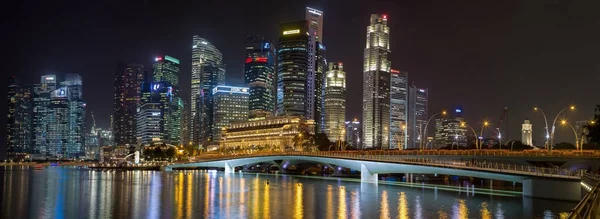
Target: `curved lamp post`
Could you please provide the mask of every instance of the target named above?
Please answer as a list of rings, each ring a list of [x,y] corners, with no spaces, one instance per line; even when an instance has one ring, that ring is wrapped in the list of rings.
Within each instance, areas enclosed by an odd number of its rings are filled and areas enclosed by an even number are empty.
[[[554,144],[554,140],[555,126],[557,120],[560,114],[564,111],[568,109],[572,111],[576,109],[575,108],[574,106],[569,106],[571,107],[564,108],[560,111],[559,112],[556,116],[552,124],[552,130],[550,136],[550,148],[549,146],[550,152],[552,152],[552,148]]]
[[[474,136],[475,138],[476,136],[475,144],[476,142],[476,149],[479,149],[478,144],[479,146],[479,139],[474,129],[465,122],[461,122],[461,127],[467,127],[473,132]]]
[[[426,123],[420,143],[420,150],[423,150],[423,138],[426,139],[427,139],[427,128],[430,121],[435,117],[439,115],[445,115],[447,114],[446,111],[442,111],[442,112],[437,113],[431,116]]]
[[[534,106],[534,111],[536,111],[537,113],[537,111],[541,112],[544,118],[545,124],[546,124],[545,128],[546,132],[546,138],[545,145],[544,145],[547,149],[548,147],[548,145],[549,141],[548,143],[550,136],[548,130],[549,130],[548,125],[547,118],[544,112],[541,108],[535,107]]]
[[[481,139],[480,138],[479,149],[481,150],[483,143],[483,136],[482,138],[483,134],[484,128],[488,126],[489,124],[489,122],[488,121],[484,121],[483,125],[482,125],[480,133]],[[479,137],[478,138],[479,140]]]
[[[562,126],[567,126],[571,128],[574,134],[576,139],[575,143],[576,149],[581,151],[581,147],[579,143],[580,142],[579,140],[579,136],[578,136],[576,131],[574,127],[565,120],[562,120],[561,123]]]

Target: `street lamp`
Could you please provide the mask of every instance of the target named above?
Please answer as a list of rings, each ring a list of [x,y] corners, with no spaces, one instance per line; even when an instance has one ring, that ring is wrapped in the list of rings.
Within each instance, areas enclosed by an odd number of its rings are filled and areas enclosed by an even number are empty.
[[[423,131],[424,134],[423,135],[424,139],[427,139],[427,128],[430,121],[436,116],[441,115],[445,116],[448,113],[445,110],[444,111],[437,113],[431,116],[426,123],[425,127]],[[420,150],[423,150],[423,142],[421,139],[420,144]]]
[[[478,139],[479,141],[479,139],[474,129],[470,126],[465,123],[467,122],[461,122],[461,127],[468,127],[473,133],[476,139],[475,141],[476,145],[476,149],[479,149],[478,145],[479,145]]]
[[[579,144],[579,138],[576,131],[574,127],[565,120],[562,120],[561,123],[561,125],[565,126],[567,125],[571,128],[574,133],[576,140],[575,145],[577,150],[581,150],[581,148]]]
[[[541,112],[544,118],[545,124],[546,124],[545,128],[546,132],[546,136],[545,147],[548,148],[548,144],[549,136],[550,136],[548,132],[548,125],[547,118],[543,110],[537,107],[534,107],[534,111],[536,111],[537,113],[537,111]]]
[[[550,136],[550,143],[549,152],[552,152],[552,148],[554,144],[554,140],[555,126],[557,120],[560,114],[564,111],[568,109],[572,111],[575,110],[575,106],[569,106],[571,107],[564,108],[560,111],[559,111],[554,120],[552,124],[552,130]]]
[[[489,124],[489,122],[488,121],[484,121],[484,122],[481,128],[480,134],[481,138],[480,141],[479,148],[480,150],[483,144],[483,132],[484,128],[488,126]],[[479,137],[478,138],[479,140]]]

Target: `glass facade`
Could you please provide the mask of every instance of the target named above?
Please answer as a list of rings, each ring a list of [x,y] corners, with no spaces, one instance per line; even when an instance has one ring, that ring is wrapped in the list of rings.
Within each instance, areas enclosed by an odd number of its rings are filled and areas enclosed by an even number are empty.
[[[436,119],[436,123],[435,142],[437,148],[441,147],[454,145],[463,146],[467,146],[467,137],[466,135],[467,131],[467,127],[460,126],[464,121],[463,116],[462,109],[459,108],[454,111],[451,116],[444,117]]]
[[[346,97],[346,74],[343,70],[343,65],[341,62],[337,63],[331,62],[329,65],[329,69],[326,74],[325,97],[324,105],[325,117],[324,124],[326,125],[324,130],[330,141],[346,141],[345,131],[346,133],[345,121]]]
[[[214,78],[212,73],[217,73],[217,81],[219,81],[222,75],[222,84],[224,84],[225,67],[222,63],[222,54],[215,46],[205,39],[197,35],[194,34],[192,44],[192,60],[191,87],[190,116],[189,129],[190,133],[190,139],[195,145],[199,145],[205,133],[201,130],[202,124],[202,107],[198,105],[203,102],[204,93],[210,92],[214,86],[211,87],[212,81],[206,81],[206,78]],[[223,70],[218,72],[210,71],[220,67]]]
[[[299,116],[307,118],[307,102],[308,97],[307,90],[309,90],[307,76],[309,68],[308,57],[309,42],[308,35],[308,28],[306,20],[302,20],[280,24],[282,34],[279,39],[279,44],[277,50],[277,70],[278,76],[277,99],[277,115],[282,115]]]
[[[7,153],[8,159],[15,160],[20,160],[27,159],[33,143],[33,86],[29,85],[20,85],[14,76],[9,79],[9,86],[7,96],[8,115],[7,116]]]
[[[246,56],[244,68],[244,77],[246,86],[249,88],[249,102],[250,118],[262,117],[274,114],[275,105],[274,84],[275,79],[274,68],[274,46],[269,42],[264,40],[264,37],[260,36],[251,36],[246,38],[245,44],[246,46]]]
[[[367,34],[366,47],[364,51],[363,90],[363,107],[362,111],[363,125],[363,143],[365,148],[378,148],[385,149],[389,148],[390,102],[390,67],[391,63],[388,58],[390,54],[389,41],[389,28],[387,25],[387,16],[379,14],[372,14],[370,18],[370,24],[367,28]]]
[[[325,46],[320,42],[316,42],[316,53],[315,75],[314,88],[314,103],[315,103],[313,108],[314,112],[314,118],[317,130],[317,132],[324,132],[325,128],[325,93],[326,73],[327,69],[326,52]]]
[[[33,158],[40,156],[40,158],[45,158],[48,143],[47,139],[48,133],[48,118],[51,112],[49,107],[51,102],[51,93],[55,90],[57,86],[57,82],[56,75],[45,75],[41,77],[41,83],[34,85],[34,89],[33,122],[34,144],[32,151]]]
[[[424,88],[420,88],[413,84],[409,89],[409,101],[408,108],[409,106],[408,123],[409,123],[408,127],[409,135],[408,133],[409,141],[408,148],[418,148],[420,144],[421,139],[426,137],[422,137],[423,130],[428,118],[428,89]]]
[[[213,139],[210,143],[216,143],[220,142],[222,135],[222,129],[226,128],[231,124],[235,122],[247,121],[249,117],[249,88],[245,87],[218,86],[214,88],[212,93],[214,101],[213,110],[213,116],[214,126],[212,132]]]
[[[158,82],[165,81],[169,83],[173,86],[178,86],[179,78],[178,80],[179,74],[179,64],[180,64],[179,60],[170,56],[166,55],[164,56],[156,57],[153,66],[153,81]]]
[[[140,103],[141,89],[141,84],[144,78],[144,66],[137,64],[119,64],[116,71],[114,85],[115,89],[114,96],[114,110],[112,127],[113,127],[115,141],[117,145],[136,144],[137,142],[135,131],[136,129],[136,111]]]
[[[178,89],[167,82],[152,82],[150,83],[143,83],[142,88],[142,93],[141,104],[138,109],[137,118],[137,122],[142,124],[137,124],[137,136],[140,140],[142,144],[150,143],[152,140],[157,138],[166,143],[176,145],[181,144],[181,120],[183,107],[183,103],[178,94]]]
[[[407,147],[406,141],[407,137],[407,116],[408,108],[407,104],[408,96],[408,73],[395,70],[391,70],[390,109],[390,148],[398,149],[399,148],[406,149]]]

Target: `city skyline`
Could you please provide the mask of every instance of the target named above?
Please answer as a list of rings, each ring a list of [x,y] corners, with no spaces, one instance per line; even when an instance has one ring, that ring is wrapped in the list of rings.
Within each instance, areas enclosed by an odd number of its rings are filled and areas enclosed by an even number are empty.
[[[135,44],[147,42],[142,49],[124,48],[101,49],[98,53],[83,54],[75,58],[73,54],[55,50],[80,51],[55,36],[61,33],[44,33],[51,37],[45,40],[51,45],[44,47],[48,57],[32,60],[23,57],[14,59],[24,67],[9,70],[9,75],[15,75],[25,84],[33,84],[39,76],[52,73],[60,75],[70,72],[81,73],[89,109],[95,113],[98,127],[109,128],[109,116],[112,112],[112,80],[115,66],[119,61],[149,65],[158,54],[169,54],[182,59],[180,81],[184,100],[189,99],[189,76],[190,66],[189,55],[190,37],[195,33],[199,34],[214,28],[206,37],[223,51],[227,67],[227,85],[242,85],[243,52],[244,37],[261,33],[267,40],[275,41],[279,23],[301,18],[306,6],[313,7],[325,12],[324,33],[328,39],[328,59],[346,62],[345,69],[348,73],[348,98],[359,95],[363,89],[351,89],[360,87],[361,66],[365,22],[371,13],[384,13],[388,14],[391,33],[391,51],[403,51],[392,54],[390,58],[395,69],[412,73],[409,82],[417,82],[419,86],[429,89],[429,114],[457,105],[463,105],[468,112],[465,116],[470,125],[476,127],[485,119],[496,124],[504,107],[509,107],[510,139],[519,139],[520,125],[524,118],[529,118],[534,125],[533,138],[539,143],[543,136],[543,122],[541,116],[531,110],[536,105],[553,115],[564,107],[574,103],[577,107],[576,113],[565,114],[571,121],[587,119],[592,115],[595,100],[594,96],[577,94],[593,92],[584,76],[594,76],[581,61],[540,48],[540,51],[526,48],[517,53],[517,57],[508,59],[492,53],[495,49],[505,55],[515,53],[492,45],[492,41],[469,42],[465,39],[452,43],[452,38],[442,39],[418,32],[444,30],[442,26],[433,30],[421,29],[405,16],[418,16],[413,13],[403,14],[404,9],[384,3],[362,9],[352,4],[345,7],[356,15],[346,19],[356,18],[361,24],[336,26],[344,16],[345,12],[330,5],[314,5],[295,3],[285,8],[286,13],[277,12],[277,19],[271,19],[256,29],[231,36],[225,28],[199,26],[195,28],[191,25],[185,33],[146,35],[134,38],[113,36],[108,39],[93,38],[93,42],[108,43],[112,40],[118,45],[127,42]],[[469,25],[483,25],[474,20],[461,20],[457,14],[455,20],[459,21],[453,32],[468,39]],[[360,118],[360,101],[349,98],[346,119]],[[570,73],[573,83],[567,84],[564,88],[548,89],[553,84],[558,84],[564,81],[547,75],[557,75]],[[106,25],[112,24],[111,28],[119,28],[114,19],[112,23],[99,21],[76,33],[84,34]],[[535,9],[533,2],[525,8],[550,18],[558,14],[560,4],[548,6],[553,10],[545,14]],[[511,8],[500,4],[498,9],[483,8],[495,13],[487,14],[471,12],[467,14],[491,19],[500,16],[496,10]],[[574,140],[569,130],[557,126],[557,142]],[[505,35],[496,37],[506,43],[514,41],[521,46],[531,43],[532,39],[517,39]],[[96,54],[106,68],[99,69],[85,68],[82,63],[96,62]],[[556,45],[559,51],[569,51],[582,59],[575,50],[570,50],[574,43],[573,42]],[[478,35],[490,40],[495,38],[490,35],[498,34],[500,30],[486,30]],[[576,41],[576,37],[558,34],[559,36],[545,36],[551,40],[569,39]],[[509,90],[508,82],[515,82],[519,86],[527,87],[527,91],[517,89]],[[535,54],[541,58],[528,58],[533,63],[519,62],[519,57],[529,57]],[[585,50],[593,51],[600,45],[591,43]],[[552,31],[552,27],[536,27],[544,33]],[[426,10],[423,5],[412,5],[431,14],[435,9]],[[437,26],[426,21],[415,21],[427,27]],[[81,41],[75,41],[75,47],[90,47]],[[183,38],[187,40],[169,44],[170,39]],[[491,60],[495,57],[508,62],[505,66],[499,61]],[[491,49],[482,57],[477,56],[485,49]],[[158,6],[145,5],[150,12]],[[37,44],[23,46],[26,51]],[[527,21],[532,24],[541,21],[533,19]],[[448,55],[446,60],[439,59],[442,54]],[[459,58],[453,56],[455,52],[465,57]],[[250,12],[244,12],[242,16],[252,16]],[[441,22],[440,16],[430,19]],[[126,55],[110,56],[121,53],[122,49]],[[237,25],[229,19],[226,24]],[[427,54],[429,49],[438,55]],[[528,33],[538,36],[526,30],[516,29]],[[342,47],[351,45],[350,51]],[[345,40],[346,35],[355,38]],[[88,115],[86,124],[91,124]],[[502,24],[500,28],[510,29]],[[519,49],[514,45],[508,48]],[[428,58],[419,58],[419,54]],[[483,92],[472,92],[479,89]],[[474,46],[484,47],[479,49]]]

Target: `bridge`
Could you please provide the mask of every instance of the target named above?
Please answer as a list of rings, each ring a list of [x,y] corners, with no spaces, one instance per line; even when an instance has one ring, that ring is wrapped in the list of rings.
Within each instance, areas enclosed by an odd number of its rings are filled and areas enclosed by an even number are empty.
[[[279,165],[287,161],[302,161],[326,164],[336,170],[340,167],[348,168],[359,171],[361,175],[361,182],[368,183],[378,183],[378,174],[393,173],[438,174],[463,176],[517,182],[523,184],[523,196],[561,200],[579,201],[582,197],[581,186],[581,172],[562,168],[544,168],[528,165],[482,161],[471,159],[454,160],[446,159],[436,159],[403,155],[393,152],[380,151],[367,153],[313,152],[294,152],[278,153],[246,154],[223,156],[218,156],[208,160],[191,163],[174,164],[164,167],[168,170],[202,167],[224,168],[225,173],[233,173],[236,167],[252,164],[263,163],[272,163]],[[561,190],[561,193],[549,192]]]

